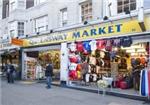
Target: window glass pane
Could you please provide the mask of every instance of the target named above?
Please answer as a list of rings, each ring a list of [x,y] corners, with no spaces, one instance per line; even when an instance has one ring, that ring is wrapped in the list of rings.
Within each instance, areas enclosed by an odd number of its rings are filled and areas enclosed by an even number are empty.
[[[136,8],[136,3],[131,3],[130,6],[130,10],[135,10]]]
[[[118,0],[118,6],[123,5],[123,1],[122,0]]]
[[[81,4],[81,20],[83,21],[90,20],[88,21],[92,20],[92,2],[89,2],[88,0],[88,2]]]
[[[123,11],[122,10],[122,6],[120,7],[118,7],[118,13],[122,13]]]
[[[129,0],[124,0],[124,5],[129,3]]]
[[[131,3],[136,3],[136,0],[130,0]]]
[[[68,15],[67,8],[63,8],[65,9],[60,10],[61,14],[61,20],[60,23],[61,21],[61,26],[63,26],[67,25]]]
[[[131,10],[135,10],[136,8],[136,0],[118,0],[118,3],[117,12],[120,13],[124,12],[128,10],[130,11]]]
[[[45,16],[35,19],[35,32],[47,31],[46,30],[48,29],[45,27],[48,27],[48,16]],[[44,27],[46,28],[43,28]]]
[[[129,11],[129,4],[125,5],[124,6],[124,12],[127,11]]]

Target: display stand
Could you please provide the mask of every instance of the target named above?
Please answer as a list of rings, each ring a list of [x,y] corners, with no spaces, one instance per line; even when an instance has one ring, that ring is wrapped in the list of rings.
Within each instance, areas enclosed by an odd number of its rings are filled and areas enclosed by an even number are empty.
[[[98,96],[100,94],[100,90],[102,90],[102,95],[105,96],[106,94],[106,89],[108,86],[108,85],[107,81],[103,80],[99,80],[97,83],[98,89]]]

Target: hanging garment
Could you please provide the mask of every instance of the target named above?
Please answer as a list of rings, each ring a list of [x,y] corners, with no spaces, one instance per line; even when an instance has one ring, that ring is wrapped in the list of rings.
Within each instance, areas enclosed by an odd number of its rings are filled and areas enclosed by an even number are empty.
[[[87,74],[89,70],[89,64],[86,62],[85,61],[82,65],[82,69],[81,72],[82,70],[82,75]]]
[[[100,57],[103,58],[105,57],[105,52],[104,51],[100,51]]]
[[[148,95],[150,98],[150,70],[148,70]]]
[[[100,70],[100,66],[96,66],[96,73],[98,74]]]
[[[96,40],[92,40],[89,44],[91,48],[92,51],[95,51],[97,48],[96,43],[98,42]]]
[[[148,70],[145,70],[145,95],[148,96]]]
[[[71,52],[75,52],[76,50],[76,44],[75,43],[71,43],[69,47]]]
[[[104,40],[97,40],[97,49],[100,50],[105,48],[105,44],[107,44],[105,42],[107,41]]]
[[[121,45],[121,39],[119,38],[115,39],[113,41],[113,46],[116,47],[120,47]]]
[[[132,43],[132,38],[130,37],[123,37],[121,40],[121,45],[124,47],[130,47]]]
[[[86,74],[85,78],[86,82],[89,82],[90,76],[90,74]]]
[[[93,56],[97,55],[96,54],[96,51],[92,51],[91,54]]]
[[[88,51],[84,49],[83,52],[84,55],[88,55],[90,53]]]
[[[70,62],[73,63],[77,63],[78,61],[78,59],[75,54],[70,54],[69,57]]]
[[[80,79],[81,79],[82,75],[81,77],[81,71],[77,71],[77,78]]]
[[[36,68],[36,79],[38,79],[42,78],[43,74],[42,76],[42,66],[41,65],[37,65]]]
[[[75,71],[69,71],[69,77],[74,80],[77,79],[78,75],[77,77],[77,72]]]
[[[72,71],[76,71],[77,68],[77,64],[75,63],[71,63],[69,66],[69,70]]]
[[[96,58],[94,57],[90,57],[90,59],[89,64],[96,65]]]
[[[111,51],[112,49],[112,40],[107,40],[106,43],[106,48],[105,46],[106,51]]]
[[[96,82],[97,80],[97,75],[96,74],[92,74],[93,78],[93,82]]]
[[[81,63],[81,56],[80,55],[76,55],[77,59],[77,63]]]
[[[84,46],[83,48],[83,43],[81,42],[77,42],[77,51],[79,52],[83,52]]]
[[[84,49],[89,52],[91,51],[91,47],[89,43],[91,42],[87,41],[85,42],[83,42]]]
[[[142,96],[146,96],[145,87],[145,70],[142,70],[141,75],[141,87],[140,91],[141,89],[141,94]]]
[[[78,64],[76,69],[77,71],[81,71],[82,69],[81,64]]]
[[[146,64],[146,60],[143,56],[141,59],[140,57],[141,63],[141,64],[145,65]]]
[[[110,54],[110,58],[111,60],[115,59],[115,58],[117,54],[117,52],[115,51],[111,51]]]

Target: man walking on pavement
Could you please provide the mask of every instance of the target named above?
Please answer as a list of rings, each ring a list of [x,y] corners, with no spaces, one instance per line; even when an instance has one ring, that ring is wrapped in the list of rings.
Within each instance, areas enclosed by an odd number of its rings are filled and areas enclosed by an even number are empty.
[[[53,74],[53,67],[51,61],[48,65],[47,63],[45,74],[47,83],[47,89],[50,89],[51,87],[52,78]]]
[[[5,70],[7,74],[7,77],[8,83],[14,83],[14,75],[13,75],[15,71],[15,68],[14,67],[8,59],[6,66],[5,65]]]

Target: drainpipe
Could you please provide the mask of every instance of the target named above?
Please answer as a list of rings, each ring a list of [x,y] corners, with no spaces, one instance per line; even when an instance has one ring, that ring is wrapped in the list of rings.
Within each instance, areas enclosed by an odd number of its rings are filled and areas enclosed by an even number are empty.
[[[140,3],[138,9],[138,19],[139,25],[143,33],[144,32],[146,31],[146,28],[144,22],[144,0],[140,0],[139,3]]]

